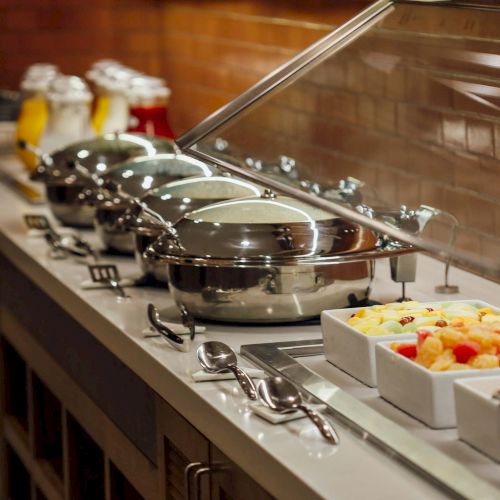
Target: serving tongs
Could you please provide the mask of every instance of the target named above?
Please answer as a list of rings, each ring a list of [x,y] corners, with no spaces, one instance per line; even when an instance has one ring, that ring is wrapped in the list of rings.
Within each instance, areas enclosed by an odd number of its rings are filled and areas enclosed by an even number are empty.
[[[151,326],[174,348],[181,352],[187,352],[191,350],[193,337],[195,333],[194,326],[194,319],[192,322],[193,328],[190,327],[190,338],[183,338],[177,334],[161,321],[159,311],[152,303],[148,304],[147,313]]]
[[[60,234],[55,230],[46,216],[41,214],[25,214],[24,219],[26,226],[30,229],[41,231],[50,249],[50,257],[56,259],[65,258],[70,255],[77,257],[91,257],[96,262],[98,258],[97,254],[91,246],[82,238],[77,233]]]
[[[129,298],[120,284],[121,280],[118,269],[115,264],[95,264],[88,266],[92,282],[106,284],[121,298]]]

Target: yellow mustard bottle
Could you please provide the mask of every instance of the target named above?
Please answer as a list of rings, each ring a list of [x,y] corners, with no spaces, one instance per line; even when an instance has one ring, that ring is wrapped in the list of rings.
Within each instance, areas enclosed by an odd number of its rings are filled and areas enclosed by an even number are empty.
[[[35,95],[25,99],[22,104],[16,127],[16,142],[22,140],[35,146],[39,144],[40,139],[46,126],[48,118],[48,108],[47,103],[44,97],[39,95]],[[31,152],[25,151],[16,146],[16,150],[17,154],[29,171],[35,170],[38,160]]]
[[[91,122],[94,129],[97,134],[102,134],[104,124],[108,116],[109,112],[109,96],[103,92],[99,92],[95,99],[94,108]]]
[[[16,126],[16,141],[22,140],[36,146],[38,145],[48,121],[48,106],[46,98],[49,84],[58,73],[58,68],[52,64],[42,63],[31,65],[24,74],[20,87],[24,97]],[[36,157],[31,153],[16,147],[17,154],[28,170],[31,171],[36,168],[38,161]]]

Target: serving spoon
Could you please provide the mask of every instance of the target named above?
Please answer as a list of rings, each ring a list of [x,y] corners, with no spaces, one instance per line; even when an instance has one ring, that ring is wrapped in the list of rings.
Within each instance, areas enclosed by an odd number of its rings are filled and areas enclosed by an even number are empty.
[[[230,371],[234,374],[241,387],[250,400],[257,400],[257,395],[256,386],[249,376],[243,370],[237,366],[237,357],[233,350],[227,345],[221,342],[215,341],[211,341],[201,344],[197,350],[197,357],[200,364],[204,370],[210,373],[218,373]]]
[[[318,413],[305,405],[299,392],[295,386],[287,380],[281,377],[269,377],[259,382],[258,391],[259,397],[264,404],[274,411],[281,413],[286,413],[298,410],[305,412],[322,434],[330,443],[335,445],[339,443],[339,437],[334,429],[327,420]]]

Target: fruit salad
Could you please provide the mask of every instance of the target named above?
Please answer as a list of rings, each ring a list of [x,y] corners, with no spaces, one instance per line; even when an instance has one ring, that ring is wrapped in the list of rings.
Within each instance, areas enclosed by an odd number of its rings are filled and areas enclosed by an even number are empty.
[[[417,343],[394,343],[390,346],[394,351],[433,371],[446,371],[474,369],[500,368],[500,321],[467,323],[454,320],[454,325],[444,327],[430,332],[427,328],[417,329]]]
[[[400,303],[391,303],[384,305],[378,305],[360,309],[348,319],[347,323],[361,333],[371,336],[375,336],[406,333],[414,333],[423,328],[427,331],[432,332],[444,327],[456,324],[462,324],[466,325],[487,322],[500,322],[500,314],[488,307],[479,308],[468,303],[460,302],[422,303],[411,301]]]

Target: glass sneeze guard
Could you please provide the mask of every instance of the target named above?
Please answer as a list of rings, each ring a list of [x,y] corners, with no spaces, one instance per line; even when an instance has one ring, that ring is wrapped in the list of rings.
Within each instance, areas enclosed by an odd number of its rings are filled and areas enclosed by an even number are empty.
[[[380,0],[315,44],[181,137],[177,142],[182,149],[202,159],[365,225],[396,239],[425,249],[496,280],[500,278],[500,5],[491,2],[415,1]],[[418,232],[395,224],[391,212],[409,213],[421,206],[435,207],[435,217]],[[351,181],[362,195],[354,201],[338,196]],[[229,149],[213,146],[222,143],[229,144]]]

